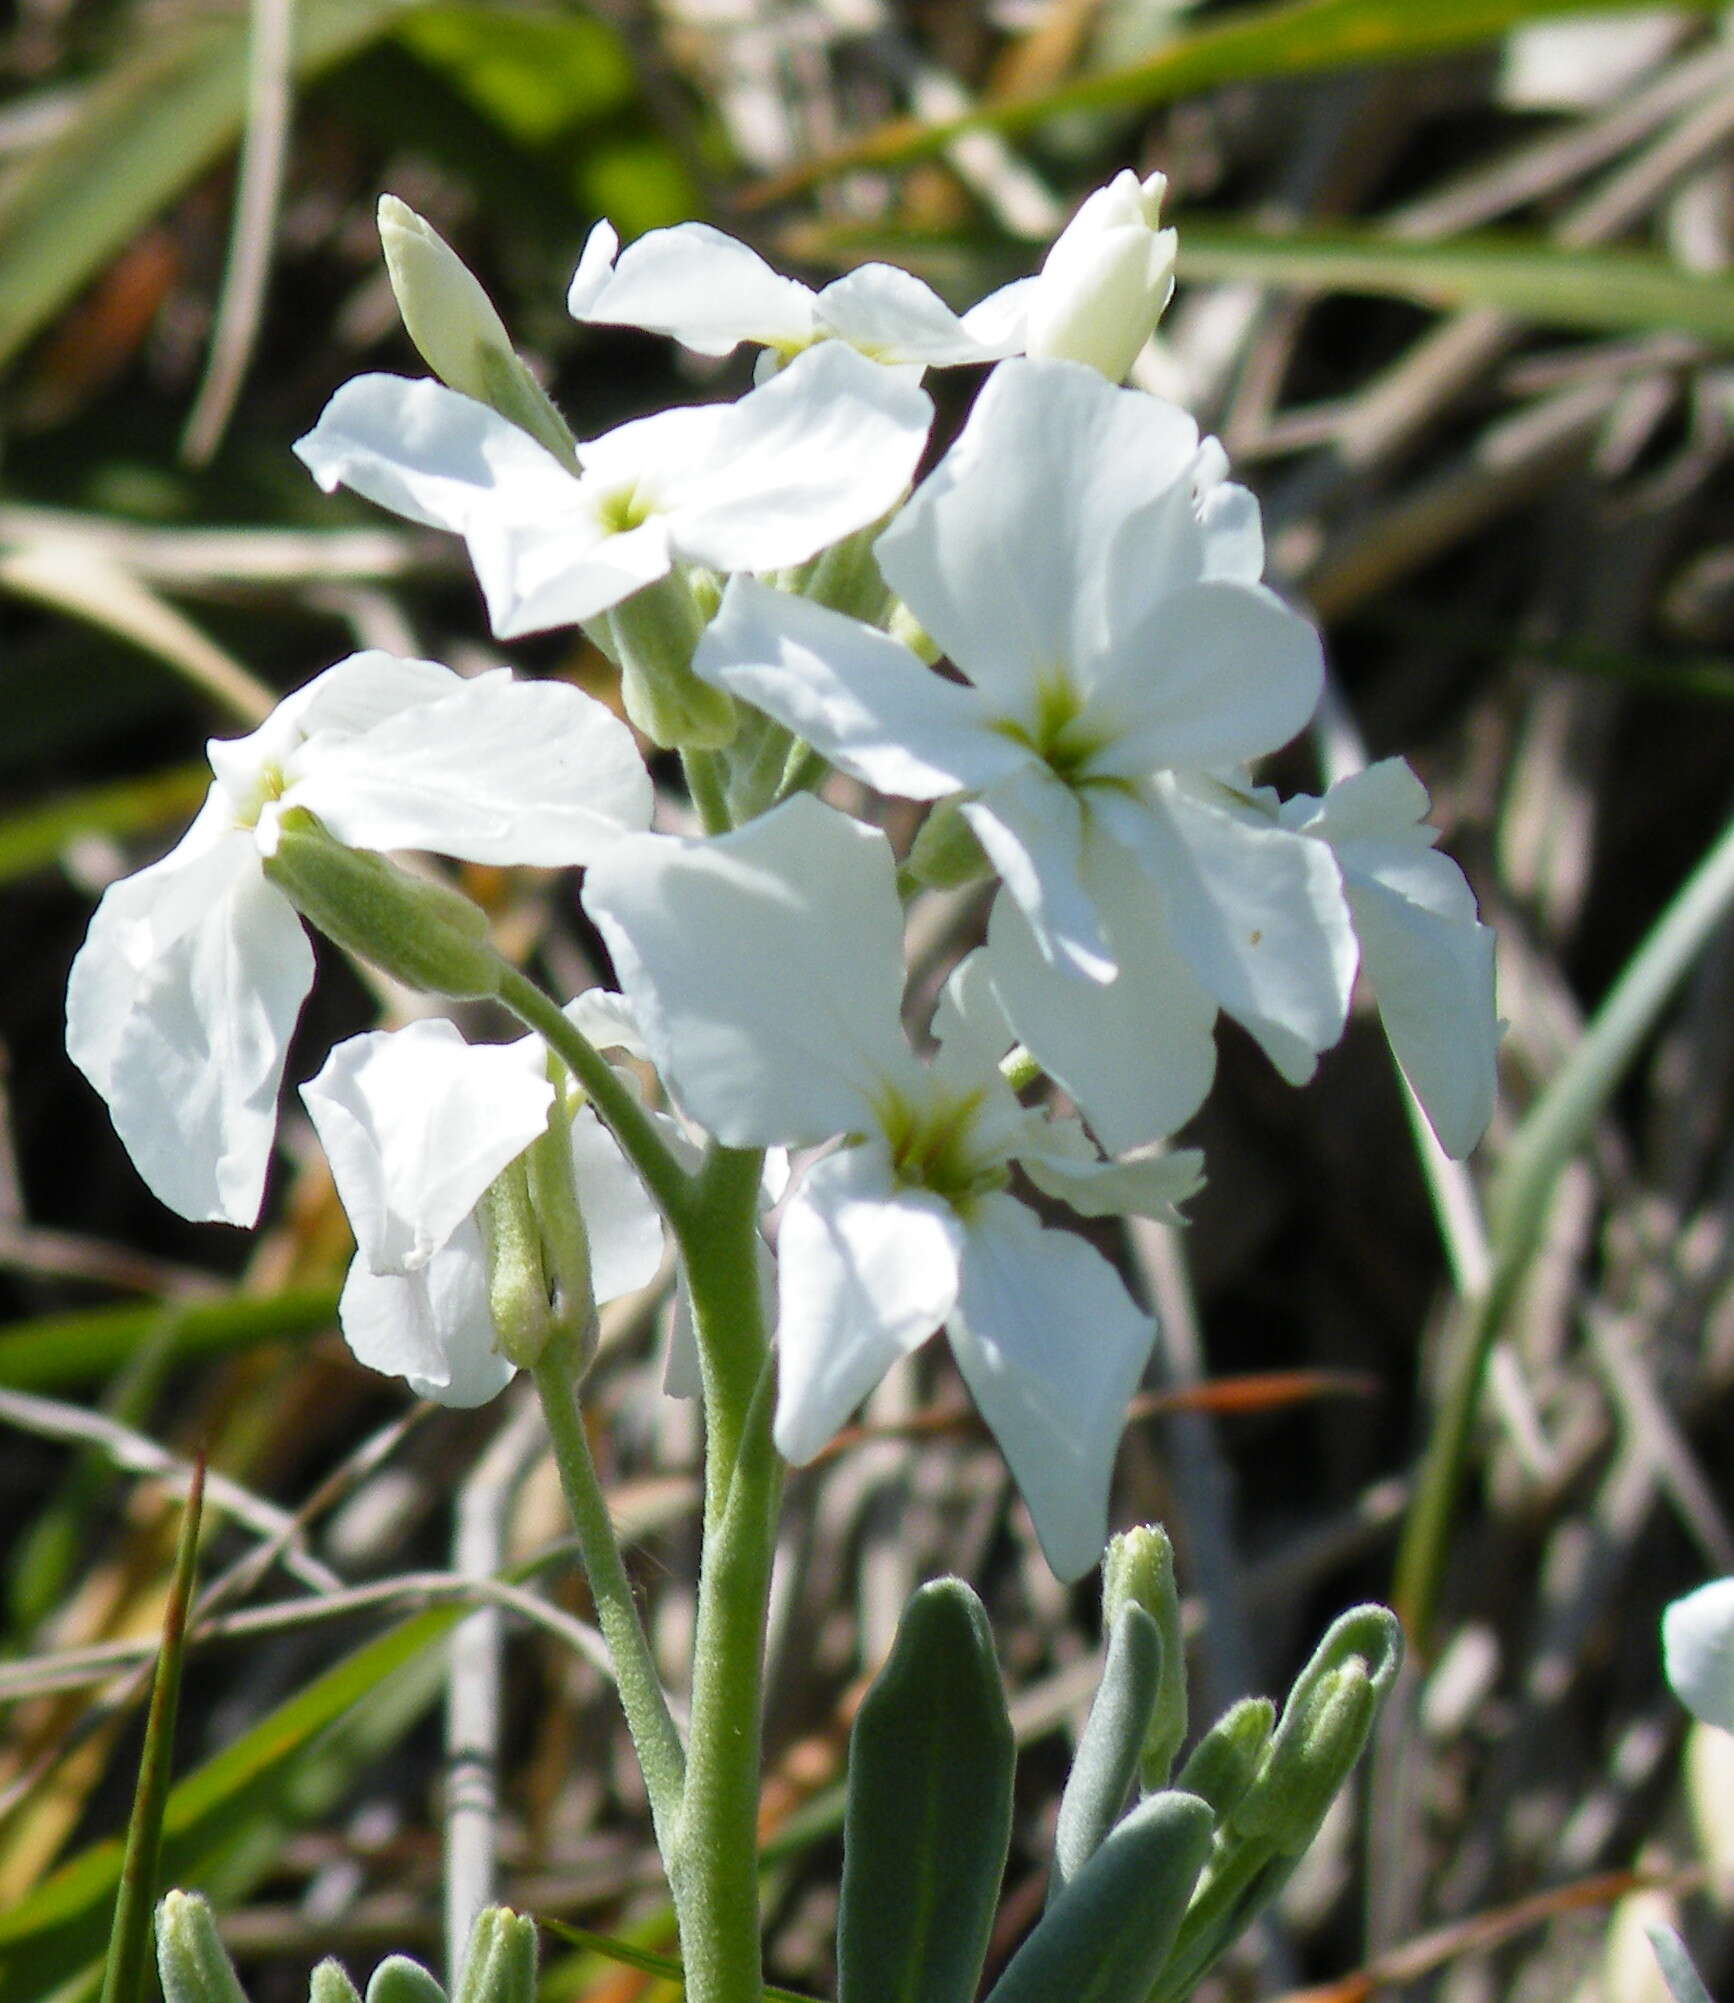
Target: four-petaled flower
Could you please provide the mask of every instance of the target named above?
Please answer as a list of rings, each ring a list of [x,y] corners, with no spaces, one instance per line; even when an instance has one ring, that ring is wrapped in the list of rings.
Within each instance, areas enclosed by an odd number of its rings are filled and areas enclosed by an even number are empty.
[[[262,872],[287,809],[309,810],[338,842],[365,850],[424,849],[482,863],[557,866],[589,861],[624,832],[648,826],[652,787],[627,728],[600,704],[562,682],[519,682],[502,669],[467,680],[438,664],[368,651],[341,661],[284,701],[251,736],[207,745],[215,780],[189,832],[167,856],[106,890],[72,969],[67,998],[67,1050],[108,1103],[115,1126],[145,1181],[167,1206],[196,1221],[255,1222],[263,1194],[289,1037],[313,976],[313,953],[294,909]]]

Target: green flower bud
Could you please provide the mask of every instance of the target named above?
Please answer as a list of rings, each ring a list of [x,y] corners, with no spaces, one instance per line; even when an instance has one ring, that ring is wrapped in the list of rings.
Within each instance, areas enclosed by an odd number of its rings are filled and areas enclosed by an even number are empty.
[[[520,1369],[535,1368],[552,1330],[549,1292],[536,1216],[531,1201],[525,1160],[521,1155],[486,1190],[475,1212],[484,1240],[489,1302],[499,1352]]]
[[[1143,1526],[1115,1536],[1108,1546],[1103,1565],[1103,1625],[1110,1633],[1121,1606],[1130,1600],[1143,1606],[1156,1622],[1161,1638],[1161,1676],[1145,1735],[1140,1764],[1141,1785],[1146,1794],[1165,1787],[1188,1725],[1184,1640],[1171,1541],[1161,1526]]]
[[[446,1991],[422,1965],[404,1955],[392,1955],[375,1969],[366,1990],[366,2003],[447,2003]]]
[[[909,852],[906,869],[920,883],[934,889],[951,889],[981,880],[992,873],[992,864],[961,808],[961,797],[953,796],[937,803],[926,817]]]
[[[734,739],[738,716],[730,694],[698,679],[690,664],[706,619],[690,582],[677,572],[635,592],[605,615],[621,671],[623,703],[632,722],[656,745],[695,751],[723,749]]]
[[[478,1915],[471,1936],[455,2003],[536,2003],[536,1928],[532,1921],[503,1907],[489,1907]]]
[[[156,1942],[158,1969],[166,2003],[248,2003],[234,1969],[222,1944],[208,1903],[198,1894],[171,1889],[160,1902],[156,1914]]]
[[[327,1958],[313,1970],[310,1982],[309,2003],[362,2003],[361,1995],[341,1965],[335,1959]]]
[[[1202,1738],[1185,1763],[1176,1785],[1183,1791],[1198,1795],[1210,1805],[1219,1821],[1229,1816],[1244,1796],[1258,1770],[1272,1736],[1276,1716],[1275,1705],[1267,1698],[1245,1698],[1234,1704]]]
[[[413,988],[454,998],[481,998],[497,992],[501,967],[489,943],[487,915],[472,901],[450,886],[411,875],[379,855],[349,848],[333,839],[306,809],[290,809],[278,821],[274,850],[262,861],[265,874],[307,920],[334,941]]]
[[[455,253],[426,221],[393,195],[383,195],[378,206],[378,223],[388,274],[407,333],[434,374],[448,386],[492,408],[532,436],[565,464],[575,464],[575,447],[568,428],[520,356],[484,289]]]
[[[828,546],[803,565],[786,574],[786,588],[800,596],[870,624],[877,624],[888,610],[890,595],[874,554],[874,545],[890,517],[884,517]]]
[[[1229,1820],[1236,1838],[1262,1838],[1282,1854],[1298,1855],[1310,1844],[1330,1804],[1360,1755],[1377,1711],[1378,1700],[1364,1661],[1352,1658],[1314,1681],[1303,1703],[1286,1707],[1262,1768]]]

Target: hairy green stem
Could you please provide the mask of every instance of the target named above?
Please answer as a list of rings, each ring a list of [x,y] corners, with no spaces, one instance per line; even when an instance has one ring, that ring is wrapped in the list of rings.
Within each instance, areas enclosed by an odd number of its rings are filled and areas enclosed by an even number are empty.
[[[698,812],[704,833],[709,837],[729,833],[733,827],[721,759],[714,750],[683,748],[680,753],[683,773],[692,802]]]

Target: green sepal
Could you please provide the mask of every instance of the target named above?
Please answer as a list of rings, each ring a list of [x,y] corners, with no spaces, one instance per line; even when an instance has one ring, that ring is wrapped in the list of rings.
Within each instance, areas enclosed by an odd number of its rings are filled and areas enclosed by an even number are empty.
[[[456,2003],[535,2003],[537,1943],[535,1923],[504,1907],[492,1906],[477,1915],[466,1951],[462,1978],[456,1993]]]
[[[1077,1875],[1120,1818],[1138,1770],[1149,1717],[1156,1698],[1162,1665],[1162,1640],[1154,1618],[1140,1605],[1130,1600],[1121,1607],[1110,1633],[1103,1673],[1064,1790],[1059,1810],[1048,1898],[1050,1906]]]
[[[363,1999],[341,1964],[333,1958],[327,1958],[315,1967],[310,1978],[309,2003],[363,2003]]]
[[[292,809],[281,815],[274,851],[263,860],[264,874],[311,924],[335,942],[414,989],[459,999],[484,998],[497,992],[501,966],[489,942],[487,914],[450,885],[411,875],[379,854],[349,848],[334,839],[306,809]]]
[[[1103,1562],[1103,1626],[1111,1632],[1120,1607],[1131,1601],[1143,1606],[1157,1624],[1161,1642],[1161,1678],[1149,1718],[1141,1760],[1141,1785],[1146,1794],[1165,1787],[1187,1730],[1188,1714],[1184,1637],[1171,1540],[1160,1526],[1140,1526],[1111,1538]]]
[[[494,1329],[494,1347],[519,1369],[534,1369],[553,1329],[549,1288],[543,1261],[543,1241],[531,1199],[526,1159],[519,1155],[486,1189],[474,1212],[483,1240],[489,1309]]]
[[[1168,1790],[1147,1797],[1113,1830],[1025,1940],[990,1993],[986,2003],[1128,2003],[1145,1995],[1158,1978],[1171,1950],[1211,1844],[1214,1819],[1207,1804],[1180,1791]]]
[[[806,563],[783,574],[777,581],[782,589],[871,625],[877,625],[889,614],[892,599],[874,554],[874,545],[891,517],[885,516],[826,547]]]
[[[606,617],[610,640],[620,668],[622,700],[630,721],[657,746],[693,751],[718,751],[729,745],[737,732],[738,714],[730,694],[701,680],[692,670],[693,653],[707,620],[693,582],[677,571],[639,589],[613,607]]]
[[[1181,1770],[1176,1786],[1205,1800],[1220,1820],[1231,1814],[1250,1786],[1272,1737],[1276,1718],[1275,1706],[1267,1697],[1244,1698],[1235,1703],[1200,1740]]]
[[[421,1964],[404,1955],[393,1955],[376,1967],[368,1983],[365,2003],[448,2003],[445,1990]]]
[[[159,1903],[156,1915],[156,1952],[158,1971],[166,2003],[248,2003],[243,1990],[218,1933],[211,1909],[201,1894],[171,1889]]]
[[[1014,1742],[988,1622],[980,1603],[963,1581],[947,1578],[920,1587],[905,1609],[891,1654],[865,1698],[851,1734],[838,1931],[838,2003],[972,2003],[986,1954],[1010,1837]]]
[[[920,884],[937,889],[957,888],[984,879],[992,873],[992,863],[962,811],[963,797],[956,794],[938,802],[922,822],[908,855],[906,869]]]

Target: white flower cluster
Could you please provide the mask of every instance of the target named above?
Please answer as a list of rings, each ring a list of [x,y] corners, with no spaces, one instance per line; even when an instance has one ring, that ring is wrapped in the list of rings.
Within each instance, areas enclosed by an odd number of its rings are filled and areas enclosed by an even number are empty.
[[[1199,1180],[1199,1156],[1166,1145],[1210,1090],[1219,1011],[1239,1021],[1295,1084],[1341,1035],[1357,969],[1366,970],[1398,1058],[1444,1146],[1466,1154],[1491,1115],[1495,1036],[1490,938],[1459,869],[1433,847],[1422,786],[1394,759],[1314,797],[1278,799],[1248,769],[1304,729],[1322,691],[1318,635],[1264,584],[1259,511],[1185,412],[1119,384],[1168,300],[1175,241],[1156,224],[1163,185],[1124,174],[1089,199],[1040,271],[958,317],[907,272],[869,265],[814,294],[717,231],[686,224],[620,250],[606,224],[591,237],[569,297],[578,319],[652,329],[707,355],[759,343],[758,383],[739,401],[666,411],[573,444],[462,265],[401,203],[381,210],[394,280],[411,331],[443,381],[365,376],[342,387],[297,451],[318,479],[465,538],[498,637],[578,624],[625,656],[629,715],[709,763],[736,825],[702,840],[650,831],[652,790],[627,726],[575,689],[361,654],[318,676],[249,739],[210,746],[216,783],[181,847],[105,895],[72,976],[68,1041],[152,1188],[186,1216],[251,1223],[260,1205],[288,1039],[313,972],[305,934],[268,872],[282,815],[299,807],[350,849],[424,849],[481,862],[588,866],[582,898],[611,950],[624,996],[582,996],[569,1012],[595,1043],[648,1058],[684,1121],[729,1148],[809,1148],[777,1228],[778,1447],[810,1459],[894,1360],[941,1327],[1063,1577],[1096,1562],[1116,1439],[1155,1333],[1108,1261],[1079,1235],[1039,1222],[1013,1177],[1086,1216],[1174,1213]],[[344,1043],[303,1091],[359,1240],[341,1316],[358,1355],[447,1403],[479,1402],[510,1376],[491,1328],[478,1202],[548,1124],[557,1096],[540,1042],[473,1048],[446,1022]],[[882,831],[814,797],[829,769],[881,795],[931,803],[956,869],[999,877],[986,940],[953,972],[920,1060],[903,1034],[904,876]],[[657,1216],[606,1130],[575,1098],[563,1108],[600,1299],[644,1285],[662,1250]],[[994,364],[956,441],[910,494],[932,420],[925,365]],[[1006,1080],[1042,1071],[1077,1113],[1025,1107]]]

